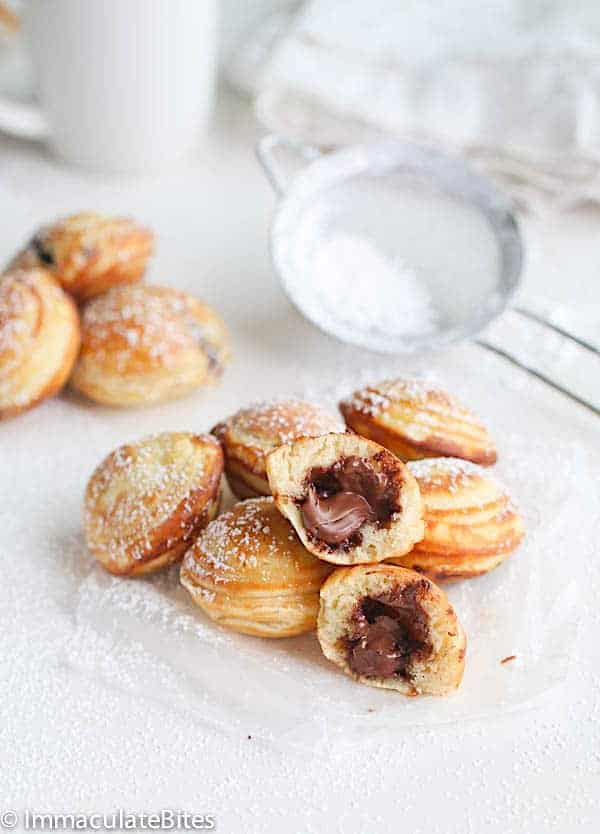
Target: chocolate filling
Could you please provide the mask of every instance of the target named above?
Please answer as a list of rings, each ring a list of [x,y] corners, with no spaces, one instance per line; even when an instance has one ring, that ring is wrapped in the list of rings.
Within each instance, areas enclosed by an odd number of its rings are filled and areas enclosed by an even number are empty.
[[[340,544],[348,539],[361,528],[365,522],[374,520],[375,516],[373,511],[367,500],[361,495],[350,492],[342,492],[328,498],[320,498],[314,486],[310,485],[307,497],[302,506],[303,519],[306,528],[312,536],[331,545]]]
[[[191,316],[186,316],[186,323],[192,337],[201,348],[205,354],[207,358],[209,370],[213,375],[218,376],[221,374],[222,370],[221,358],[219,352],[214,344],[206,337],[204,329],[198,321]]]
[[[53,255],[45,246],[42,240],[39,236],[34,236],[32,239],[30,244],[41,263],[47,266],[55,266],[55,260]]]
[[[330,467],[315,467],[308,473],[306,497],[300,502],[304,525],[310,536],[333,547],[360,544],[359,530],[367,521],[385,525],[395,512],[399,511],[397,473],[389,471],[382,467],[383,471],[377,471],[371,459],[349,456],[339,460]],[[379,463],[385,464],[385,456]],[[372,459],[378,462],[379,455]]]
[[[216,375],[220,375],[223,369],[221,365],[220,356],[216,348],[208,340],[204,339],[201,342],[201,346],[207,357],[209,369],[212,374]]]
[[[348,665],[356,674],[367,677],[389,677],[398,676],[410,681],[409,665],[417,658],[424,659],[430,655],[432,650],[430,639],[427,614],[423,608],[420,601],[428,586],[424,579],[400,589],[382,594],[377,597],[364,597],[358,604],[352,616],[352,630],[350,636],[345,638]]]

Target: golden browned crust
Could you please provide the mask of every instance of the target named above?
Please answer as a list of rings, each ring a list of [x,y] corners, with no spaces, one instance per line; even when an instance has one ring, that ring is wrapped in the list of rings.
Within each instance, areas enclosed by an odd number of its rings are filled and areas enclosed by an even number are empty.
[[[435,580],[455,580],[477,576],[489,571],[505,560],[520,544],[524,536],[523,520],[504,489],[480,467],[469,462],[450,458],[440,458],[413,462],[408,464],[419,485],[423,501],[425,522],[425,536],[411,552],[393,562],[423,573]]]
[[[38,266],[49,270],[62,287],[80,301],[102,293],[114,286],[135,283],[141,279],[153,250],[154,238],[152,231],[127,218],[107,217],[88,212],[68,217],[43,227],[37,231],[23,251],[16,256],[11,267],[27,267]]]
[[[80,354],[71,379],[71,385],[91,399],[108,405],[131,406],[167,400],[182,396],[200,386],[212,384],[219,376],[229,358],[229,343],[224,325],[212,309],[188,294],[167,287],[136,285],[112,289],[88,302],[82,310],[82,342]]]
[[[447,392],[422,380],[406,379],[395,379],[368,386],[356,392],[349,398],[340,403],[340,409],[349,428],[361,435],[376,441],[406,461],[432,457],[448,456],[466,459],[482,465],[490,465],[496,462],[496,449],[485,427],[470,411]]]
[[[227,481],[231,490],[236,497],[242,500],[257,497],[270,495],[270,488],[267,480],[255,474],[236,461],[226,457],[226,471]]]
[[[80,332],[79,317],[75,305],[46,271],[40,269],[14,270],[0,278],[0,419],[17,414],[34,406],[43,400],[57,393],[64,385],[72,370],[80,346]]]
[[[11,34],[15,34],[20,28],[20,20],[16,13],[4,2],[0,2],[0,27],[2,27]]]
[[[463,678],[466,649],[466,636],[452,607],[443,591],[427,579],[412,571],[395,566],[381,565],[361,565],[337,569],[322,586],[317,632],[320,645],[326,657],[341,668],[347,674],[362,683],[375,687],[395,690],[406,696],[422,694],[446,695],[458,688]],[[415,616],[425,617],[430,649],[425,656],[412,658],[403,675],[371,676],[357,674],[351,667],[348,657],[348,640],[352,638],[357,608],[365,598],[377,599],[382,596],[400,593],[411,586],[417,587],[419,611]]]
[[[216,425],[211,431],[223,445],[227,478],[234,493],[241,498],[270,494],[266,471],[266,455],[281,444],[288,443],[301,437],[322,435],[329,432],[342,431],[344,426],[339,418],[317,405],[299,399],[287,399],[281,401],[257,403],[240,410],[228,419]]]
[[[208,526],[185,555],[181,570],[181,582],[204,612],[218,623],[237,632],[271,638],[289,637],[315,629],[318,609],[320,586],[331,571],[331,567],[318,560],[303,547],[288,521],[281,516],[270,497],[261,497],[238,503],[229,511],[222,514]]]
[[[333,433],[314,438],[303,438],[277,448],[267,456],[267,474],[271,490],[280,511],[289,519],[306,548],[323,560],[336,564],[378,563],[393,555],[400,556],[411,550],[416,542],[422,538],[424,529],[420,494],[416,481],[406,466],[395,456],[381,446],[367,439],[350,433],[338,434]],[[360,529],[360,542],[332,548],[311,536],[305,526],[301,506],[307,494],[309,473],[313,468],[330,467],[347,457],[355,457],[369,461],[375,471],[386,475],[393,482],[399,510],[393,514],[384,526],[366,521]]]
[[[212,436],[179,432],[159,434],[116,449],[96,469],[87,485],[84,507],[86,539],[91,553],[108,571],[116,575],[133,576],[153,572],[182,557],[190,542],[216,515],[219,506],[223,468],[222,451]]]

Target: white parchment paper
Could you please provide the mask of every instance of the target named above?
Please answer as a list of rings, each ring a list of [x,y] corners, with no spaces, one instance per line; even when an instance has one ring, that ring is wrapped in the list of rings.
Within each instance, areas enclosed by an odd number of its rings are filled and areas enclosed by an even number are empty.
[[[590,523],[587,499],[592,488],[584,450],[561,428],[553,424],[552,414],[538,407],[528,386],[505,385],[470,367],[468,375],[458,370],[440,380],[475,406],[492,427],[500,449],[500,460],[492,473],[504,483],[525,516],[528,534],[524,545],[501,566],[488,576],[447,586],[447,592],[468,635],[466,675],[459,693],[444,699],[425,697],[411,699],[356,684],[324,659],[314,635],[277,641],[232,634],[215,625],[195,606],[178,582],[178,568],[145,580],[114,579],[89,560],[88,569],[70,602],[76,627],[66,649],[65,661],[81,671],[102,677],[140,697],[156,699],[200,722],[208,721],[237,734],[259,735],[282,744],[331,746],[341,750],[349,743],[376,741],[380,736],[420,726],[462,721],[534,706],[547,697],[555,697],[566,679],[578,629],[578,579]],[[293,390],[334,406],[337,398],[373,375],[372,367],[349,377],[337,374]],[[501,660],[512,654],[515,659],[502,665]]]

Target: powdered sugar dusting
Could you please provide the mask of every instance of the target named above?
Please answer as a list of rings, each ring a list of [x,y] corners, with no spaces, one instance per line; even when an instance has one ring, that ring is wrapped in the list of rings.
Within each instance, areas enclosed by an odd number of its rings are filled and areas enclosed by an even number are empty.
[[[429,428],[437,430],[444,421],[461,422],[463,430],[473,433],[486,432],[479,419],[453,396],[443,389],[433,385],[423,378],[412,378],[388,380],[359,389],[341,403],[342,406],[368,416],[377,417],[385,414],[396,404],[401,405],[408,404],[406,411],[402,416],[404,432],[422,433]]]
[[[17,277],[13,276],[3,278],[0,283],[0,375],[5,376],[19,365],[22,357],[28,352],[33,336],[30,318],[33,305],[37,303],[32,292],[33,286],[31,279],[24,272]]]
[[[85,621],[101,606],[103,622],[110,619],[117,607],[148,636],[153,653],[178,670],[177,680],[184,681],[192,668],[195,676],[189,702],[194,712],[218,722],[236,721],[259,703],[261,734],[275,732],[282,721],[287,742],[305,747],[323,741],[325,745],[334,733],[337,745],[359,735],[367,709],[374,710],[369,719],[368,737],[405,725],[413,733],[415,726],[484,713],[496,714],[552,685],[564,672],[564,666],[556,662],[571,644],[570,620],[554,625],[546,619],[557,591],[570,612],[571,590],[562,588],[552,572],[533,572],[531,562],[537,552],[545,553],[544,540],[556,541],[560,525],[533,522],[523,549],[501,569],[472,583],[465,582],[449,589],[450,598],[470,638],[467,676],[458,698],[434,703],[424,700],[399,705],[330,671],[312,638],[274,646],[224,632],[206,621],[200,611],[193,615],[176,588],[173,571],[141,583],[125,583],[108,579],[112,593],[109,601],[96,591],[86,596]],[[247,524],[230,511],[211,523],[217,546],[208,548],[220,575],[228,578],[222,583],[216,581],[208,593],[218,592],[245,562],[258,554],[252,546],[259,532],[272,524],[261,519],[258,510],[265,499],[254,499],[237,505]],[[546,445],[512,434],[506,436],[505,472],[512,473],[512,482],[522,482],[520,493],[528,507],[536,506],[544,474],[531,465]],[[563,502],[579,466],[570,461],[571,447],[556,446],[553,467],[558,464],[570,484],[553,482],[545,499],[554,506]],[[249,693],[236,690],[234,707],[229,697],[224,706],[216,696],[207,703],[204,695],[222,684],[228,694],[227,681],[235,668],[243,668]],[[496,658],[506,656],[509,649],[523,658],[523,670],[506,691]],[[202,582],[208,579],[202,568],[212,572],[212,565],[198,558],[202,566],[197,578]],[[457,472],[477,471],[475,465],[458,461]],[[553,646],[548,656],[543,640],[549,628]],[[175,651],[184,634],[189,635],[184,654]],[[546,602],[537,583],[554,588]],[[238,544],[248,530],[252,530],[249,547]],[[526,602],[515,611],[514,596]],[[152,591],[153,604],[141,604]],[[322,716],[326,729],[314,718],[315,714]],[[194,701],[197,688],[201,706]]]
[[[421,483],[436,487],[446,487],[453,492],[473,477],[488,477],[483,467],[469,461],[456,458],[443,457],[441,458],[427,458],[415,461],[411,461],[407,464],[411,472]]]
[[[120,447],[97,469],[89,483],[85,504],[86,526],[91,547],[100,547],[118,561],[126,553],[138,560],[152,549],[155,530],[169,518],[181,504],[181,535],[188,529],[192,513],[191,492],[205,484],[210,473],[207,469],[206,457],[200,446],[190,442],[193,436],[180,433],[153,435],[134,445]],[[166,544],[167,548],[176,543],[182,536],[174,535]],[[215,443],[214,438],[203,435],[203,441],[210,445]]]
[[[77,281],[85,271],[87,278],[115,268],[119,269],[121,280],[125,274],[132,280],[140,279],[146,261],[152,253],[153,236],[149,229],[143,227],[130,218],[103,216],[93,212],[83,212],[42,225],[32,237],[27,247],[16,257],[16,263],[27,265],[42,265],[55,273],[63,285],[77,292]],[[126,273],[133,265],[133,270],[130,274]]]
[[[63,355],[57,355],[56,345],[63,346],[76,339],[76,326],[67,307],[71,303],[52,278],[40,269],[22,270],[18,269],[0,277],[0,410],[3,406],[16,407],[31,404],[33,391],[40,392],[58,370],[57,362],[63,361]],[[58,325],[53,321],[56,316]]]
[[[297,398],[286,398],[254,403],[241,410],[229,420],[233,429],[268,442],[275,446],[291,442],[301,437],[316,436],[330,432],[343,431],[345,427],[340,419],[320,406]]]
[[[216,583],[226,583],[235,578],[236,572],[247,566],[257,569],[266,581],[271,574],[270,567],[274,561],[282,565],[287,562],[296,563],[302,549],[294,531],[286,520],[278,516],[272,498],[253,498],[238,504],[212,521],[203,532],[195,546],[190,549],[184,559],[184,567],[201,578],[210,577]]]
[[[452,494],[457,493],[476,480],[485,481],[495,492],[493,499],[496,506],[496,520],[501,521],[511,515],[518,513],[516,506],[504,485],[499,482],[496,476],[492,476],[485,468],[466,460],[455,458],[428,458],[408,462],[407,466],[418,481],[420,486],[424,490],[438,489],[446,490]],[[491,500],[487,489],[482,496],[478,506],[484,506]],[[472,493],[469,498],[469,506],[474,506],[474,498]]]
[[[444,405],[453,405],[458,406],[447,393],[424,378],[420,377],[401,379],[392,379],[371,385],[357,391],[345,401],[352,407],[366,414],[377,415],[386,412],[393,403],[405,400],[415,404],[430,406],[430,401],[432,396],[443,399]]]
[[[195,300],[183,293],[169,288],[141,285],[114,288],[90,301],[84,309],[82,320],[83,344],[84,350],[93,350],[98,357],[109,357],[119,370],[125,370],[139,357],[150,361],[156,365],[167,367],[175,362],[180,352],[186,349],[201,349],[208,353],[210,358],[217,360],[219,351],[210,338],[208,330],[199,319],[195,307]]]
[[[40,308],[42,306],[41,289],[50,300],[62,301],[64,297],[59,287],[57,286],[39,270],[18,270],[0,277],[0,375],[7,373],[20,363],[21,359],[29,355],[42,312]],[[41,288],[39,281],[44,281]]]
[[[6,561],[10,585],[21,591],[8,597],[9,610],[18,614],[18,630],[9,624],[6,669],[9,681],[25,688],[49,722],[56,713],[56,700],[39,694],[34,670],[44,669],[43,651],[48,652],[48,639],[20,652],[14,648],[31,642],[31,629],[54,629],[55,618],[48,614],[48,603],[56,597],[65,609],[66,638],[55,651],[68,670],[58,696],[69,712],[67,725],[89,725],[89,715],[96,716],[89,747],[104,752],[107,723],[104,695],[109,692],[112,708],[138,716],[136,738],[158,740],[151,771],[153,784],[157,761],[171,761],[174,728],[179,724],[185,729],[177,739],[177,761],[208,738],[218,738],[223,751],[250,732],[264,748],[266,767],[272,775],[273,762],[289,762],[289,775],[296,781],[306,760],[290,749],[354,756],[352,776],[365,773],[364,755],[397,733],[445,746],[453,762],[461,750],[449,752],[444,737],[475,725],[486,739],[486,727],[468,719],[484,715],[498,716],[531,701],[563,679],[573,643],[573,615],[581,610],[570,583],[560,569],[566,552],[590,546],[589,533],[579,539],[574,514],[589,514],[589,505],[580,502],[580,491],[592,499],[588,480],[567,426],[564,439],[552,417],[539,413],[535,424],[527,422],[527,432],[504,430],[500,469],[533,519],[523,550],[493,574],[449,588],[450,598],[470,638],[465,683],[456,698],[403,702],[338,675],[322,656],[314,635],[278,642],[246,638],[214,626],[178,582],[178,568],[137,581],[116,580],[86,557],[76,514],[81,495],[81,455],[90,467],[97,455],[66,440],[60,447],[68,483],[59,483],[55,494],[49,487],[56,452],[45,455],[41,440],[34,453],[44,485],[27,475],[27,485],[33,492],[26,511],[43,530],[32,545],[17,516],[22,497],[9,503],[5,533],[19,559]],[[332,406],[342,391],[373,377],[373,368],[353,367],[321,379],[312,374],[312,394]],[[144,773],[145,759],[128,766],[135,740],[129,731],[121,732],[113,756],[133,774]],[[521,397],[509,394],[493,416],[498,426],[507,426]],[[488,381],[477,384],[475,367],[466,392],[485,408]],[[96,428],[105,444],[123,434],[123,427],[103,419]],[[70,697],[74,680],[91,678],[90,699],[84,702]],[[194,425],[198,418],[197,403],[171,417],[174,425]],[[452,390],[465,390],[463,370],[442,381]],[[521,664],[508,672],[497,659],[517,652]],[[262,742],[265,737],[287,750],[284,757]],[[12,743],[11,720],[6,720],[1,738]],[[61,770],[70,785],[75,780],[76,759],[72,768]],[[76,411],[82,437],[90,419]],[[538,412],[526,398],[522,405],[529,418]],[[75,750],[87,740],[77,732],[71,739]],[[222,729],[226,737],[206,731],[206,722]],[[10,761],[17,761],[11,744],[3,747]],[[17,457],[8,448],[9,460],[17,471]],[[593,668],[587,667],[586,682],[593,683]],[[131,421],[130,433],[135,437],[138,417]],[[547,461],[548,440],[552,440],[552,461]],[[63,765],[48,761],[48,773]],[[315,832],[323,820],[315,811]],[[20,658],[29,658],[20,675]],[[416,756],[415,745],[409,744],[410,758]],[[455,728],[431,726],[454,722]],[[559,469],[561,478],[547,477]],[[523,752],[522,767],[530,762]]]

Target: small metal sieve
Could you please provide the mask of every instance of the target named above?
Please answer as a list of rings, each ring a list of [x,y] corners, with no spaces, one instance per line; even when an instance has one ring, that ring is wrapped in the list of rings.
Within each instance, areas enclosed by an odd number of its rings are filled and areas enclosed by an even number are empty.
[[[421,146],[392,142],[347,147],[327,153],[275,136],[267,136],[257,145],[258,158],[280,199],[271,229],[272,260],[286,293],[300,312],[321,329],[343,341],[384,353],[405,353],[437,349],[474,335],[503,311],[519,283],[524,249],[510,203],[489,181],[473,172],[465,162]]]

